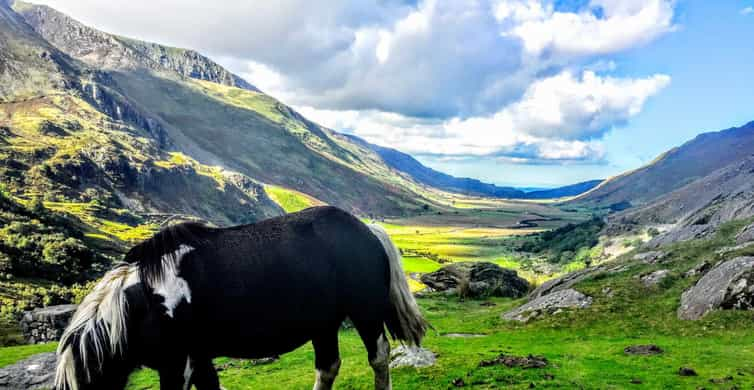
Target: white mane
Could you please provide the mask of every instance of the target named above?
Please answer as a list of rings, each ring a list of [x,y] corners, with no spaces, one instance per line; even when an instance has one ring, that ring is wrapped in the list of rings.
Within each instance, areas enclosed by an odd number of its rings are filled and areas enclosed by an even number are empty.
[[[88,354],[92,348],[100,369],[104,358],[106,344],[111,357],[122,351],[126,343],[126,316],[127,306],[125,290],[139,281],[138,267],[135,265],[121,264],[107,273],[103,278],[85,298],[78,308],[62,337],[57,351],[58,359],[55,380],[55,387],[61,389],[78,390],[78,383],[73,348],[77,348],[83,365],[85,377],[90,380],[92,367],[88,367],[90,360]]]

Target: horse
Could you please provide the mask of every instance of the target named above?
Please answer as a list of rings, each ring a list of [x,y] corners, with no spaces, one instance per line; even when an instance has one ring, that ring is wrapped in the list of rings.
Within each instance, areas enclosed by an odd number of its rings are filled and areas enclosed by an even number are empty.
[[[343,321],[349,317],[363,342],[374,377],[374,387],[380,390],[391,389],[388,334],[406,345],[419,345],[429,327],[410,291],[401,263],[400,253],[385,231],[377,225],[367,225],[345,211],[328,206],[317,207],[248,225],[226,228],[216,228],[193,222],[172,225],[129,250],[123,261],[107,272],[83,300],[63,334],[57,351],[58,359],[55,376],[55,388],[59,390],[123,389],[133,371],[142,366],[157,370],[162,390],[190,389],[193,385],[199,390],[220,390],[220,383],[211,359],[222,356],[245,359],[263,358],[287,353],[311,341],[315,352],[315,390],[331,389],[340,369],[338,333]]]

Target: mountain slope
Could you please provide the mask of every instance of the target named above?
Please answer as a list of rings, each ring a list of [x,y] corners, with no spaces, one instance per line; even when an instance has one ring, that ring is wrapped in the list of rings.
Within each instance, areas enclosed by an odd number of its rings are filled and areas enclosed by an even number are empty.
[[[452,192],[468,195],[515,199],[552,199],[578,195],[590,190],[602,182],[601,180],[595,180],[557,188],[546,190],[527,192],[511,187],[502,187],[492,184],[484,183],[479,180],[470,178],[458,178],[435,170],[425,166],[413,157],[407,154],[394,149],[372,144],[356,136],[348,135],[354,142],[361,144],[377,153],[387,165],[398,171],[403,172],[414,180],[429,186]]]
[[[717,132],[705,133],[686,143],[663,154],[650,164],[646,166],[611,179],[575,200],[578,202],[601,207],[640,205],[645,204],[662,195],[668,193],[730,164],[746,157],[754,150],[754,121],[746,125]]]
[[[81,97],[95,103],[97,109],[109,118],[137,128],[155,141],[160,152],[179,152],[196,160],[197,164],[222,167],[259,181],[300,191],[328,203],[363,214],[399,215],[411,210],[417,210],[428,201],[424,197],[426,189],[392,170],[373,152],[304,118],[299,114],[276,100],[252,88],[240,89],[216,76],[207,82],[208,74],[228,72],[224,70],[215,72],[217,65],[198,65],[202,70],[189,72],[179,62],[161,61],[158,65],[152,58],[164,52],[191,52],[114,36],[87,27],[49,8],[17,2],[15,6],[42,37],[50,40],[58,50],[74,58],[93,71],[86,77],[81,77]]]
[[[624,211],[613,216],[611,220],[644,225],[653,224],[676,224],[681,227],[710,224],[718,225],[728,221],[747,218],[754,215],[754,153],[746,157],[714,172],[702,178],[698,179],[643,206]]]
[[[15,1],[12,6],[38,33],[62,51],[94,68],[104,70],[145,68],[155,70],[170,70],[187,77],[204,80],[254,91],[259,90],[238,76],[228,71],[208,58],[192,50],[179,49],[157,44],[144,42],[105,33],[89,27],[50,7]]]
[[[0,92],[0,177],[10,193],[22,200],[44,197],[50,208],[74,215],[89,225],[90,233],[116,240],[136,238],[129,231],[152,223],[150,215],[181,215],[201,218],[222,224],[248,222],[275,215],[283,212],[265,194],[262,186],[242,174],[200,164],[190,159],[181,159],[177,164],[175,156],[162,148],[167,141],[164,129],[119,93],[109,74],[89,67],[59,51],[40,36],[17,14],[5,5],[0,5],[0,34],[3,38],[0,57],[4,66],[1,78],[10,80]],[[121,216],[132,212],[141,214],[133,218]]]

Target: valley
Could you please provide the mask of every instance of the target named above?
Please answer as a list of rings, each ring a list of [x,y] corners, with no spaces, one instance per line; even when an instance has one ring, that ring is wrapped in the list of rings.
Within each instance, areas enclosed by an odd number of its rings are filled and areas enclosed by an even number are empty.
[[[581,388],[744,389],[754,385],[754,122],[720,131],[704,133],[665,152],[643,166],[604,180],[592,180],[534,192],[446,174],[425,166],[409,154],[322,126],[197,51],[141,41],[101,31],[47,6],[16,1],[0,0],[0,390],[5,386],[3,370],[29,357],[56,350],[57,342],[27,345],[20,322],[31,309],[81,302],[102,275],[121,260],[128,249],[175,222],[196,221],[219,227],[249,224],[312,207],[330,205],[348,211],[364,222],[382,225],[401,252],[403,271],[423,313],[434,326],[423,345],[437,360],[427,367],[402,367],[393,369],[394,388]],[[309,389],[314,379],[312,343],[275,360],[215,359],[224,389]],[[345,325],[339,334],[343,366],[335,388],[358,389],[371,387],[372,371],[357,332]],[[131,376],[128,389],[159,389],[156,372],[141,370]],[[648,354],[635,354],[627,347],[653,345]],[[580,170],[580,160],[560,162]],[[500,286],[518,280],[519,290]]]

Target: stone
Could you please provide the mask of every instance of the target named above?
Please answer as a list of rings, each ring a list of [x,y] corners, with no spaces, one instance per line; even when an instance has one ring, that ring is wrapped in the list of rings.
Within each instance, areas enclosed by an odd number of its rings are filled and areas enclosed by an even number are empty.
[[[542,314],[552,314],[564,309],[579,309],[589,307],[593,301],[591,297],[585,295],[573,289],[566,289],[549,294],[532,300],[525,304],[502,315],[502,319],[525,322]]]
[[[596,267],[592,268],[586,268],[569,273],[561,277],[549,280],[543,283],[529,294],[529,299],[531,300],[536,299],[549,294],[568,289],[574,286],[574,285],[603,271],[604,267]]]
[[[670,271],[666,269],[662,269],[650,273],[641,277],[640,279],[642,283],[645,287],[653,287],[658,285],[663,280],[670,275]]]
[[[0,368],[0,389],[9,390],[23,390],[46,389],[51,389],[53,386],[57,358],[54,352],[35,355],[12,365],[7,366]]]
[[[681,376],[698,376],[697,372],[692,368],[686,367],[681,367],[680,369],[679,367],[678,375]]]
[[[716,226],[709,224],[702,224],[696,225],[685,226],[673,229],[652,239],[643,246],[644,248],[651,249],[655,249],[673,243],[705,238],[715,232]]]
[[[433,290],[450,294],[458,293],[461,289],[463,294],[472,297],[481,297],[492,296],[518,298],[524,296],[530,289],[530,284],[513,270],[502,268],[495,264],[487,262],[459,262],[446,266],[435,272],[424,274],[421,278],[421,282]]]
[[[750,310],[754,309],[754,257],[739,257],[718,264],[710,270],[693,286],[682,294],[681,301],[677,314],[680,319],[691,320],[696,320],[703,317],[712,310],[721,309],[727,309]]]
[[[743,244],[747,242],[754,241],[754,223],[752,223],[744,228],[737,234],[736,239],[736,243],[739,244]]]
[[[691,277],[704,274],[705,273],[710,269],[712,268],[712,263],[706,260],[692,268],[686,272],[684,273],[684,277],[688,278]]]
[[[26,341],[30,344],[42,343],[58,341],[71,319],[77,308],[77,305],[57,305],[28,311],[23,314],[20,321],[20,325]]]
[[[661,260],[665,257],[665,253],[661,251],[649,251],[642,253],[637,254],[632,258],[635,260],[640,261],[647,264],[655,264]]]
[[[402,345],[393,349],[390,354],[391,361],[390,368],[407,367],[412,367],[419,368],[433,366],[436,361],[436,354],[425,348]]]
[[[659,346],[652,344],[646,345],[635,345],[624,348],[624,353],[632,355],[653,355],[660,354],[664,352]]]

